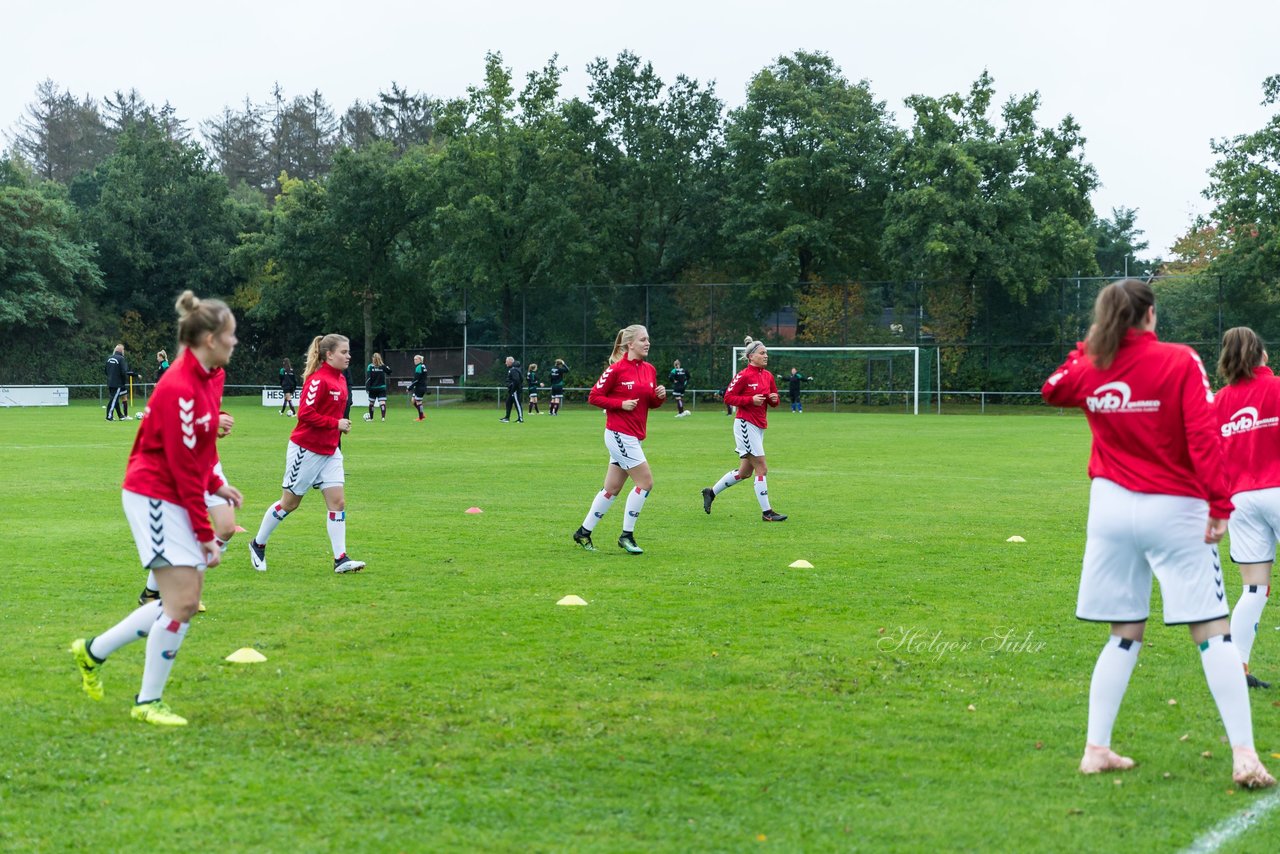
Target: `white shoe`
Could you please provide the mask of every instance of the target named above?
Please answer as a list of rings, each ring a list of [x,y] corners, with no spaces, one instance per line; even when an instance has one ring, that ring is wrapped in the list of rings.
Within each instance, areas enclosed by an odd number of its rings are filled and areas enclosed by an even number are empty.
[[[249,544],[251,563],[254,569],[260,572],[265,572],[267,569],[267,563],[265,555],[266,547],[257,545],[255,541],[251,540]]]
[[[335,560],[334,573],[341,574],[352,572],[358,572],[366,566],[365,562],[354,560],[345,555]]]

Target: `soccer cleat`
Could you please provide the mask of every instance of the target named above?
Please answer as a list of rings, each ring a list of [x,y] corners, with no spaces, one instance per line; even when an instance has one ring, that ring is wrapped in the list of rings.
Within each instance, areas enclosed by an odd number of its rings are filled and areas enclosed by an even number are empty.
[[[415,419],[415,422],[420,422],[425,421],[425,416],[420,416]]]
[[[500,423],[510,423],[510,419],[505,417],[500,419],[499,420]]]
[[[88,651],[88,645],[86,639],[75,639],[68,650],[73,656],[76,665],[82,679],[82,687],[85,693],[93,700],[101,700],[105,693],[99,675],[99,670],[102,663],[95,661]]]
[[[151,601],[159,601],[160,597],[159,592],[146,587],[144,587],[138,598],[138,605],[141,606],[146,604]]]
[[[147,702],[135,704],[131,711],[131,717],[135,720],[158,726],[173,727],[187,725],[188,720],[173,712],[161,699]]]
[[[779,522],[786,521],[788,517],[784,514],[779,514],[771,509],[762,512],[762,520],[766,522]]]
[[[586,551],[591,552],[598,551],[592,541],[591,532],[585,530],[581,526],[573,535],[574,541]]]
[[[1253,789],[1268,788],[1276,784],[1275,778],[1265,769],[1253,748],[1245,747],[1233,748],[1233,781],[1244,788]]]
[[[366,566],[365,562],[352,559],[345,553],[334,561],[334,573],[341,574],[352,572],[358,572]]]
[[[251,563],[254,569],[260,572],[264,572],[268,569],[265,555],[266,545],[258,545],[255,540],[251,540],[249,544]]]
[[[1268,689],[1271,687],[1271,683],[1262,681],[1252,674],[1250,673],[1246,673],[1247,684],[1249,688],[1256,689]]]
[[[704,512],[709,515],[711,512],[712,505],[716,497],[715,493],[713,488],[705,488],[702,490],[703,506]]]
[[[636,544],[633,533],[627,532],[623,532],[618,541],[618,545],[628,553],[634,555],[643,554],[643,550]]]
[[[1081,774],[1094,774],[1103,772],[1129,770],[1136,765],[1133,759],[1119,755],[1109,748],[1090,744],[1086,744],[1085,752],[1080,763],[1079,770]]]

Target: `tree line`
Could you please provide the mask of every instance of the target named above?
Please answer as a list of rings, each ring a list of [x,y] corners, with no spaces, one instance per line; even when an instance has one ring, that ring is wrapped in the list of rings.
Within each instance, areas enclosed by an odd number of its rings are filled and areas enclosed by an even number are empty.
[[[46,80],[11,133],[0,166],[0,323],[9,344],[0,356],[0,378],[7,382],[97,381],[104,352],[117,340],[144,354],[172,343],[172,300],[184,287],[228,299],[242,319],[235,374],[252,383],[282,356],[297,357],[315,332],[344,331],[365,361],[374,349],[461,345],[463,312],[471,344],[610,340],[617,326],[647,318],[658,338],[720,347],[759,331],[783,309],[792,312],[799,341],[816,344],[874,344],[902,338],[938,344],[1060,342],[1077,333],[1081,312],[1067,305],[1063,282],[1120,274],[1179,273],[1163,296],[1209,326],[1225,286],[1232,305],[1270,309],[1280,266],[1279,116],[1255,134],[1214,143],[1219,160],[1205,193],[1217,206],[1179,242],[1173,262],[1146,257],[1135,210],[1121,207],[1099,218],[1088,200],[1099,181],[1073,117],[1042,125],[1035,92],[995,104],[994,81],[985,71],[965,92],[907,98],[908,123],[902,128],[866,81],[853,81],[825,54],[801,52],[779,58],[751,78],[742,105],[728,109],[712,85],[681,76],[666,83],[637,55],[592,61],[586,96],[565,98],[556,58],[517,81],[498,53],[486,57],[484,79],[461,96],[439,99],[393,85],[339,114],[319,91],[290,99],[277,85],[265,103],[245,102],[193,127],[170,106],[149,104],[137,91],[79,99]],[[948,349],[943,371],[955,383],[1022,383],[1022,371],[975,368],[968,349]],[[1274,77],[1263,84],[1267,103],[1275,103]]]

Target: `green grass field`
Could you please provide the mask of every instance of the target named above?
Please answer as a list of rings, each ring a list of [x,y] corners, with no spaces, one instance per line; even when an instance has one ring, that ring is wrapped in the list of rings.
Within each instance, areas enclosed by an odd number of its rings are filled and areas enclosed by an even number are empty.
[[[598,554],[580,552],[570,540],[605,472],[601,415],[582,406],[504,426],[493,409],[432,409],[417,425],[398,399],[388,424],[358,422],[346,446],[349,551],[370,564],[361,575],[334,576],[320,496],[312,494],[272,537],[267,574],[252,571],[245,543],[278,493],[290,420],[249,400],[229,401],[238,428],[219,447],[229,477],[246,495],[241,534],[206,583],[207,614],[196,617],[165,697],[192,725],[164,732],[128,719],[144,656],[141,643],[120,650],[105,667],[106,700],[95,704],[82,693],[65,646],[112,625],[132,608],[144,578],[120,507],[119,486],[135,426],[104,422],[98,406],[0,411],[0,495],[8,521],[0,535],[0,705],[0,845],[6,850],[426,851],[430,850],[1174,851],[1266,795],[1232,791],[1229,749],[1186,629],[1152,625],[1115,732],[1115,746],[1141,763],[1125,776],[1080,777],[1089,675],[1106,630],[1073,619],[1087,499],[1087,426],[1076,415],[1018,418],[774,413],[768,435],[771,498],[790,521],[767,526],[747,485],[722,494],[708,518],[698,493],[736,463],[727,418],[710,408],[676,421],[673,408],[654,413],[645,447],[657,480],[636,532],[647,554],[632,558],[613,545],[624,511],[619,501],[597,530]],[[1280,752],[1279,690],[1251,694],[1259,754]],[[1265,612],[1252,667],[1264,678],[1280,675],[1275,606]],[[1275,813],[1225,851],[1273,851],[1280,822]],[[260,649],[267,663],[235,666],[222,659],[244,645]],[[555,606],[568,593],[587,599],[587,608]],[[1240,581],[1227,572],[1232,602]]]

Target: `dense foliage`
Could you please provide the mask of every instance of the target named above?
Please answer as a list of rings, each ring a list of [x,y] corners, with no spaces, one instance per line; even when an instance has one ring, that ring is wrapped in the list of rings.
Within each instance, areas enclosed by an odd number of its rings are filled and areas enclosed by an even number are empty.
[[[586,96],[565,98],[556,59],[518,81],[498,54],[487,56],[484,80],[459,97],[440,99],[393,85],[339,114],[318,91],[291,99],[276,86],[264,104],[249,100],[199,124],[199,139],[170,106],[151,106],[136,92],[79,98],[44,80],[0,160],[0,329],[11,344],[0,356],[0,381],[97,381],[102,357],[118,339],[141,358],[172,341],[172,299],[184,288],[229,299],[241,314],[240,376],[252,383],[283,355],[296,358],[315,333],[339,330],[353,339],[358,366],[376,349],[468,345],[496,350],[561,349],[572,360],[594,364],[617,326],[643,320],[664,350],[691,360],[696,382],[718,384],[728,346],[753,333],[809,344],[915,344],[943,346],[943,382],[953,388],[1028,388],[1083,330],[1100,275],[1178,273],[1159,283],[1166,334],[1212,343],[1224,322],[1275,312],[1280,264],[1280,115],[1259,132],[1215,143],[1220,159],[1207,192],[1216,210],[1181,241],[1171,262],[1137,257],[1147,249],[1133,208],[1097,217],[1088,201],[1099,180],[1086,158],[1083,132],[1070,115],[1042,125],[1036,92],[995,103],[995,83],[985,71],[965,92],[908,97],[905,127],[864,81],[851,82],[826,54],[799,52],[779,58],[752,78],[741,106],[728,110],[712,85],[682,77],[668,84],[634,53],[591,62]],[[1274,103],[1280,82],[1266,81],[1267,103]]]

